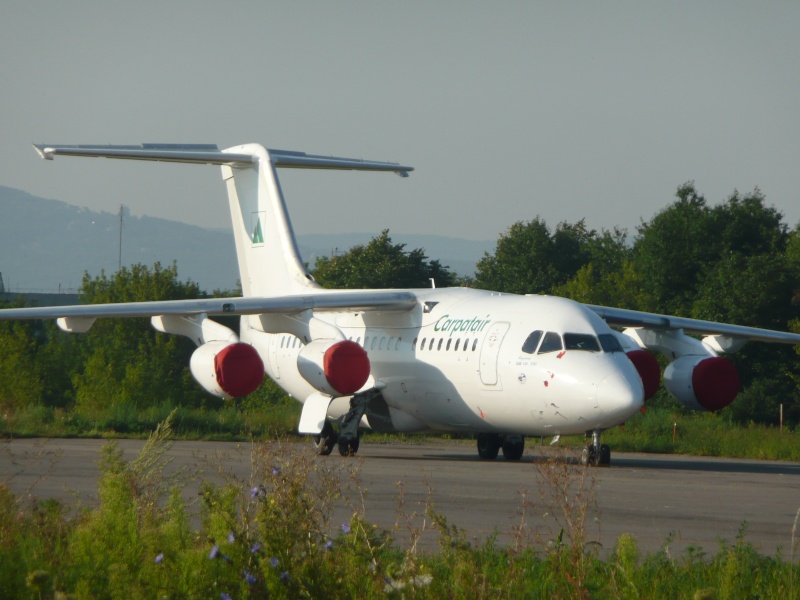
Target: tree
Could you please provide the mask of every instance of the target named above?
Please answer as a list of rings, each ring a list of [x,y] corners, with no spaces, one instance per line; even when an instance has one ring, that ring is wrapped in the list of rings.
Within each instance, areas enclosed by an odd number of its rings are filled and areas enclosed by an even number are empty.
[[[77,404],[83,412],[93,413],[117,406],[139,409],[165,402],[176,405],[196,404],[204,401],[188,370],[189,359],[194,348],[193,344],[183,337],[161,334],[152,329],[148,319],[125,318],[121,319],[99,319],[85,336],[86,344],[82,369],[73,379]],[[82,303],[128,302],[154,300],[172,300],[196,298],[200,296],[198,285],[190,281],[179,283],[175,264],[165,269],[156,262],[152,269],[140,264],[125,267],[110,278],[103,273],[95,278],[84,275],[81,291]]]
[[[43,390],[43,374],[36,361],[36,345],[33,333],[34,324],[27,322],[1,322],[0,327],[0,408],[15,410],[31,404],[37,404],[41,402]]]
[[[485,253],[484,257],[478,262],[475,283],[476,287],[502,292],[522,294],[529,293],[549,294],[573,277],[591,259],[593,250],[600,253],[600,244],[591,249],[591,244],[597,240],[596,231],[586,229],[584,219],[574,224],[561,222],[552,234],[543,219],[539,216],[528,222],[518,221],[499,237],[494,254]]]
[[[692,314],[695,297],[703,290],[714,285],[714,271],[722,268],[718,263],[732,260],[736,262],[755,255],[775,256],[785,251],[787,236],[786,226],[781,221],[782,215],[773,208],[765,206],[765,198],[758,189],[743,197],[736,191],[723,203],[713,208],[708,207],[705,198],[696,190],[693,181],[679,187],[677,193],[678,200],[657,214],[651,221],[640,226],[634,245],[633,260],[645,287],[656,303],[641,309],[687,316]]]
[[[438,260],[429,261],[423,249],[405,250],[405,243],[394,244],[389,235],[389,230],[385,228],[380,235],[373,238],[365,245],[357,245],[339,256],[318,258],[312,274],[316,281],[325,287],[335,288],[358,289],[371,288],[375,289],[414,288],[430,287],[431,278],[438,287],[449,287],[457,284],[457,278],[446,266],[442,266]]]

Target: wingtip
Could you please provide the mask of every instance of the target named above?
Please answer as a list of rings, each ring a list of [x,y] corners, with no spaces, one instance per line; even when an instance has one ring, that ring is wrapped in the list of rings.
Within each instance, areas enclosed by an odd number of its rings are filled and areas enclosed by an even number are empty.
[[[53,149],[49,148],[42,144],[33,144],[33,146],[41,158],[48,160],[53,160]]]

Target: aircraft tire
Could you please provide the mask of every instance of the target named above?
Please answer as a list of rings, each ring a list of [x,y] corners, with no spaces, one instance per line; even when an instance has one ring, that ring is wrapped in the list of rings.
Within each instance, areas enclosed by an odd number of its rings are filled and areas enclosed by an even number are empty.
[[[482,433],[477,435],[477,445],[479,457],[483,460],[495,460],[501,447],[501,439],[499,434],[494,434]]]
[[[313,440],[317,454],[322,456],[326,456],[331,454],[338,441],[338,436],[334,430],[330,422],[326,421],[319,435],[313,436]]]
[[[346,457],[350,456],[354,456],[358,451],[360,443],[360,437],[350,438],[344,438],[340,437],[338,441],[338,447],[340,455]]]
[[[609,466],[611,461],[611,451],[610,446],[604,444],[600,446],[599,461],[599,466]]]
[[[600,454],[597,450],[593,445],[588,445],[583,448],[581,455],[580,461],[583,466],[598,466],[600,457]]]
[[[524,436],[518,435],[508,435],[503,438],[502,447],[503,455],[506,460],[519,460],[522,456],[524,452]]]

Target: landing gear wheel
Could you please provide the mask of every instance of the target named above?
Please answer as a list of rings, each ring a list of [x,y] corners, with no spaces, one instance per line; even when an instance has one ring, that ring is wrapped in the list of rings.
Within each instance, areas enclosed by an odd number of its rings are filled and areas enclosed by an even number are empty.
[[[340,455],[347,457],[348,456],[352,456],[356,454],[359,448],[360,438],[356,436],[355,438],[340,437],[338,441],[338,447]]]
[[[581,464],[584,466],[597,466],[599,462],[599,454],[594,446],[588,445],[583,448],[581,455]]]
[[[313,441],[318,455],[326,456],[331,454],[338,441],[338,435],[334,430],[330,422],[326,421],[319,435],[313,436]]]
[[[483,433],[477,435],[477,445],[479,457],[483,460],[494,460],[498,455],[501,445],[501,439],[499,434],[491,434]]]
[[[587,431],[587,436],[591,435],[591,440],[584,448],[581,455],[581,464],[585,466],[606,466],[610,465],[610,458],[611,454],[610,447],[605,444],[600,444],[600,440],[601,430],[594,430],[589,433]]]
[[[503,437],[502,447],[503,455],[506,460],[518,460],[522,457],[524,450],[524,437],[520,435],[507,435]]]
[[[604,444],[600,446],[600,451],[599,466],[609,466],[611,459],[611,453],[610,446]]]

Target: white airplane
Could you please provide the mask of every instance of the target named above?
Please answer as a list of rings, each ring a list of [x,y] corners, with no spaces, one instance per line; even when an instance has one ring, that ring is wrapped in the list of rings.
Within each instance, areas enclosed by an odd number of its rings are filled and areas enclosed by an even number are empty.
[[[406,290],[326,290],[314,282],[300,258],[275,168],[346,169],[393,172],[405,176],[414,169],[399,164],[320,156],[268,149],[255,143],[220,150],[214,145],[144,145],[138,146],[93,146],[35,145],[45,160],[60,155],[220,165],[230,204],[243,296],[231,298],[11,309],[0,311],[0,319],[54,318],[65,332],[86,332],[99,317],[148,317],[157,331],[187,336],[198,345],[189,362],[194,377],[209,392],[225,399],[253,392],[267,375],[303,405],[298,431],[313,436],[320,454],[329,454],[336,445],[343,456],[358,451],[360,428],[384,432],[448,432],[476,434],[479,457],[494,460],[501,448],[506,459],[517,460],[523,455],[524,437],[584,434],[591,438],[582,455],[583,464],[606,465],[611,461],[609,446],[600,443],[601,433],[635,415],[661,382],[660,367],[649,350],[661,352],[671,361],[662,376],[666,389],[687,407],[714,411],[731,403],[739,390],[738,374],[731,363],[717,354],[736,351],[751,340],[800,345],[800,335],[621,309],[586,305],[555,296],[503,294],[468,288],[438,288]],[[241,315],[239,334],[209,318],[217,315]]]

